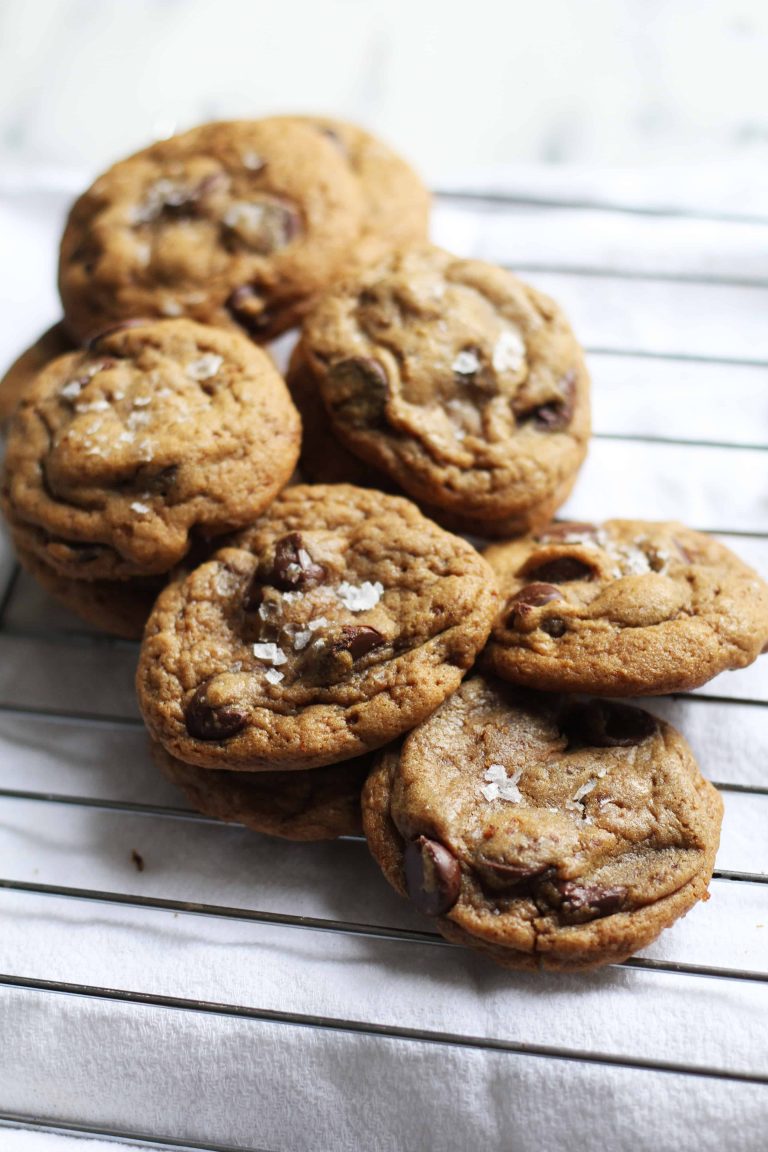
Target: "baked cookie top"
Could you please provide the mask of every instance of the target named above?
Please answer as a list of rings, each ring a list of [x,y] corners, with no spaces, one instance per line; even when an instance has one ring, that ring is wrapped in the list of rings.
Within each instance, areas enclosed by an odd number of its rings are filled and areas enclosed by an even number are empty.
[[[343,763],[306,771],[245,773],[222,770],[216,772],[186,764],[171,755],[157,742],[152,741],[152,756],[164,775],[183,790],[191,804],[201,812],[219,819],[241,823],[260,833],[300,841],[317,841],[358,834],[362,831],[360,798],[362,787],[371,766],[372,756],[358,757]]]
[[[258,516],[290,478],[300,451],[300,421],[283,382],[267,355],[242,336],[181,320],[127,324],[96,339],[89,348],[54,360],[25,392],[9,431],[2,491],[2,505],[20,547],[35,554],[62,575],[82,579],[118,579],[166,572],[186,555],[192,532],[208,538],[240,528]]]
[[[589,429],[588,377],[580,348],[557,305],[504,270],[478,261],[462,260],[431,246],[398,252],[331,290],[307,319],[295,363],[307,366],[314,374],[334,433],[352,453],[389,475],[409,496],[446,511],[487,522],[525,516],[571,481],[585,455]]]
[[[388,145],[358,125],[322,116],[283,117],[284,122],[307,124],[324,134],[340,151],[360,184],[364,205],[363,236],[381,240],[391,247],[427,241],[431,197],[421,179],[409,164]]]
[[[485,657],[488,667],[504,678],[532,688],[613,696],[650,695],[696,688],[723,670],[744,667],[755,659],[768,640],[768,585],[722,543],[674,522],[611,520],[600,526],[580,523],[556,523],[536,536],[487,548],[485,555],[497,574],[504,605],[494,627]]]
[[[311,768],[360,755],[399,736],[434,710],[458,685],[486,639],[497,603],[492,571],[471,545],[428,522],[409,501],[350,486],[298,486],[287,488],[263,518],[210,560],[162,592],[146,628],[137,677],[140,706],[150,731],[175,757],[203,767],[249,770]]]
[[[68,326],[77,337],[88,338],[116,321],[134,317],[188,316],[202,322],[241,328],[256,340],[267,340],[293,324],[311,298],[334,278],[361,233],[364,205],[359,182],[335,144],[311,125],[278,119],[210,123],[156,143],[110,168],[74,204],[61,242],[59,287]]]
[[[363,823],[372,851],[391,884],[430,916],[447,937],[486,949],[493,958],[512,967],[586,967],[622,959],[648,943],[706,892],[719,839],[723,805],[716,790],[700,775],[686,742],[671,726],[638,709],[602,701],[574,703],[566,698],[526,693],[496,681],[473,677],[407,738],[400,753],[382,755],[372,773],[363,794]]]
[[[69,335],[62,321],[47,330],[13,362],[0,381],[0,427],[5,427],[25,390],[43,368],[53,359],[74,349],[75,345]]]

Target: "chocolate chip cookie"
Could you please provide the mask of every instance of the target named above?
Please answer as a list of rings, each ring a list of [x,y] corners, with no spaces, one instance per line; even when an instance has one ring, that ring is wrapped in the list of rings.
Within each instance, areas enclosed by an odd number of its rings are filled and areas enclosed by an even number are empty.
[[[50,328],[15,360],[0,381],[0,428],[7,424],[26,388],[49,362],[59,356],[74,349],[75,346],[62,321]]]
[[[137,577],[126,580],[83,580],[62,576],[32,553],[17,549],[18,558],[23,568],[28,571],[50,596],[94,628],[119,638],[129,640],[140,640],[147,620],[156,598],[166,581],[165,577]]]
[[[361,790],[371,765],[371,756],[358,757],[343,763],[306,771],[245,773],[222,770],[214,771],[185,764],[171,755],[159,743],[152,741],[152,757],[166,777],[181,788],[195,809],[219,819],[240,823],[259,833],[300,841],[317,841],[358,834],[362,831],[360,803]]]
[[[260,514],[291,476],[299,452],[300,422],[283,381],[264,352],[240,335],[181,320],[127,324],[96,339],[89,348],[54,360],[26,390],[9,429],[1,502],[18,546],[67,578],[112,580],[165,573],[185,556],[195,535],[208,539],[243,527]]]
[[[307,319],[290,378],[297,369],[314,377],[332,432],[351,454],[381,472],[448,526],[482,535],[505,535],[545,524],[569,492],[586,451],[590,425],[587,374],[580,348],[557,305],[502,269],[477,261],[462,260],[435,248],[423,247],[401,251],[331,290]]]
[[[60,247],[59,288],[69,329],[82,339],[126,318],[185,315],[202,322],[239,328],[258,341],[270,339],[294,324],[314,296],[331,282],[362,233],[365,210],[360,182],[333,141],[309,124],[271,119],[207,124],[157,143],[118,164],[102,175],[72,208]]]
[[[360,184],[364,205],[363,239],[378,240],[389,248],[427,241],[431,196],[417,174],[405,160],[386,144],[357,125],[326,117],[304,116],[281,118],[282,122],[307,124],[324,134],[340,151]]]
[[[577,704],[567,698],[529,693],[475,676],[406,739],[400,754],[389,752],[379,757],[363,792],[363,821],[370,848],[390,883],[427,915],[447,939],[479,948],[500,964],[513,968],[580,969],[621,961],[645,945],[707,894],[719,838],[723,804],[716,790],[701,776],[686,742],[671,726],[638,709],[604,701]]]
[[[652,695],[695,688],[724,670],[744,667],[754,660],[768,641],[768,585],[722,543],[678,524],[612,519],[601,526],[579,523],[559,523],[530,538],[489,547],[485,555],[497,574],[504,603],[485,654],[487,666],[505,679],[533,688],[611,696]]]
[[[162,591],[146,628],[137,676],[140,709],[153,736],[184,763],[243,771],[311,768],[359,756],[394,739],[429,715],[458,685],[487,637],[498,604],[491,570],[471,545],[435,526],[404,499],[353,486],[296,486],[288,488],[257,523],[206,563]]]

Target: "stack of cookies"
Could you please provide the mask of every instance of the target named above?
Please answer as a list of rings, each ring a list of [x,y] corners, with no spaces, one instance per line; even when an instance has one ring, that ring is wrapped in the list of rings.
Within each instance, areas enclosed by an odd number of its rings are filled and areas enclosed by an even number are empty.
[[[581,349],[558,305],[498,267],[453,256],[428,244],[429,194],[407,163],[360,128],[318,117],[275,117],[267,120],[206,125],[152,146],[107,171],[74,205],[62,240],[59,282],[65,318],[17,361],[0,384],[0,418],[9,423],[1,503],[22,564],[50,591],[98,628],[142,640],[136,686],[158,766],[201,811],[277,836],[314,841],[363,831],[386,877],[453,941],[469,944],[510,968],[578,969],[624,959],[708,893],[723,808],[678,732],[646,712],[609,699],[689,689],[755,659],[768,641],[768,587],[725,547],[680,525],[613,521],[603,525],[551,523],[575,480],[590,438],[589,381]],[[261,344],[300,324],[285,382]],[[305,482],[290,483],[298,461]]]

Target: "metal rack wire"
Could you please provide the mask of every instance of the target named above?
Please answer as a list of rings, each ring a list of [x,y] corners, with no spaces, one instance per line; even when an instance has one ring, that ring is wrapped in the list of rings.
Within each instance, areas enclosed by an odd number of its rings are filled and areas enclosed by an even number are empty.
[[[768,1069],[745,1070],[707,1062],[683,1061],[444,1030],[377,1023],[363,1019],[270,1009],[247,1003],[223,1002],[7,972],[0,974],[0,988],[130,1006],[136,1012],[150,1008],[379,1038],[566,1062],[768,1086]],[[450,950],[456,947],[431,931],[334,918],[94,888],[78,884],[58,884],[10,876],[0,879],[0,893],[47,897],[134,910],[264,926]],[[438,194],[442,204],[490,213],[533,212],[613,213],[658,220],[691,220],[732,225],[768,225],[768,219],[674,209],[652,208],[490,192],[446,191]],[[16,802],[59,808],[64,821],[69,810],[85,810],[215,828],[225,838],[236,828],[175,805],[11,786],[0,788],[0,805]],[[52,632],[49,623],[19,622],[13,614],[21,586],[17,569],[10,570],[0,601],[0,640],[14,641],[15,653],[40,642],[67,650],[121,652],[130,660],[134,647],[69,626]],[[513,267],[524,276],[567,274],[590,283],[600,278],[736,288],[768,288],[768,280],[733,274],[719,275],[624,269],[563,263],[527,264],[523,261]],[[0,1086],[0,1125],[124,1140],[157,1148],[205,1148],[231,1152],[231,1145],[184,1140],[176,1136],[120,1129],[84,1119],[77,1123],[40,1115],[3,1112]],[[762,968],[637,957],[618,967],[632,979],[637,973],[656,980],[674,980],[681,975],[719,982],[735,982],[764,989],[768,984],[768,955]],[[646,445],[651,450],[662,445],[744,452],[768,452],[767,423],[746,442],[704,437],[686,439],[683,428],[661,433],[599,429],[597,442]],[[593,364],[603,357],[768,370],[768,357],[745,358],[684,350],[630,349],[591,345],[587,351]],[[80,726],[132,731],[142,726],[135,716],[75,709],[59,710],[42,703],[0,699],[0,716],[75,722]],[[675,699],[691,709],[708,709],[714,705],[750,707],[768,716],[768,679],[765,695],[723,695],[707,690]],[[749,885],[763,890],[768,883],[767,871],[718,867],[712,888]],[[764,545],[768,556],[768,534],[757,521],[741,522],[734,528],[708,523],[700,527]],[[768,797],[768,787],[755,781],[723,780],[716,785],[727,796]]]

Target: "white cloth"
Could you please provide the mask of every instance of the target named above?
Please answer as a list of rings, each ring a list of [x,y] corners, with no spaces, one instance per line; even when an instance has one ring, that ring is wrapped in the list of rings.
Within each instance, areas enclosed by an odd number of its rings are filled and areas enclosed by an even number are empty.
[[[0,1112],[174,1139],[287,1152],[312,1149],[462,1152],[469,1148],[590,1152],[763,1152],[766,1086],[639,1069],[658,1061],[766,1076],[766,987],[757,983],[615,968],[578,976],[511,974],[460,948],[366,938],[0,890],[0,972],[17,976],[294,1014],[478,1039],[467,1046],[312,1027],[0,985]],[[768,336],[768,225],[619,212],[450,200],[437,205],[435,237],[455,250],[513,264],[563,302],[591,355],[597,438],[565,514],[593,520],[612,515],[681,518],[700,528],[756,534],[768,530],[768,456],[753,446],[768,443]],[[0,875],[23,881],[425,930],[430,927],[388,889],[360,842],[304,846],[268,840],[234,827],[0,797]],[[0,788],[180,807],[184,800],[150,766],[133,694],[134,647],[83,638],[83,628],[22,577],[10,601],[0,637]],[[0,183],[0,361],[6,361],[58,315],[53,286],[56,243],[71,182],[29,176]],[[767,712],[751,701],[768,702],[768,659],[742,672],[726,674],[689,699],[650,704],[683,728],[708,776],[725,783],[764,787],[768,745]],[[662,936],[646,955],[687,964],[768,971],[768,885],[715,880],[711,899]],[[768,795],[728,791],[719,869],[768,873]],[[541,172],[507,185],[568,203],[586,196],[571,193],[568,172]],[[486,1050],[484,1038],[575,1054],[606,1054],[627,1066]],[[631,202],[696,204],[690,187],[665,194],[647,178]],[[768,538],[742,536],[728,541],[768,576]],[[30,1147],[59,1147],[69,1139],[28,1135]],[[103,724],[66,716],[67,712],[103,716]],[[29,716],[13,707],[47,709],[54,714]],[[627,185],[608,181],[619,203]]]

